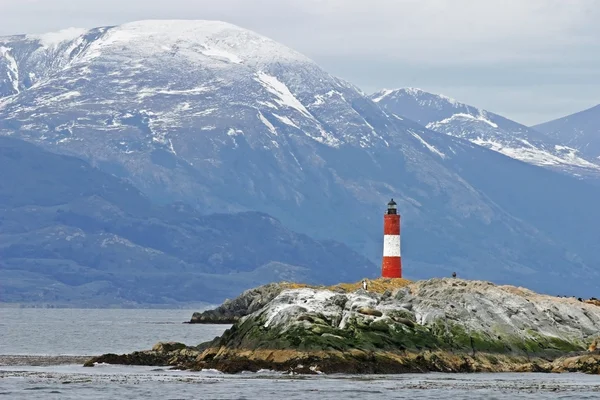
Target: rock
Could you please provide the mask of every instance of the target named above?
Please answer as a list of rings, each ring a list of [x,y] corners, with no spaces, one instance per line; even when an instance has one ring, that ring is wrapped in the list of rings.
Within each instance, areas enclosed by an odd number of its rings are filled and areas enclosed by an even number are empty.
[[[413,313],[406,309],[402,307],[392,310],[387,310],[385,314],[397,322],[401,322],[403,320],[409,320],[413,322],[416,322],[414,313]]]
[[[236,322],[241,318],[254,312],[260,309],[270,302],[284,290],[289,289],[308,287],[308,285],[302,285],[283,282],[284,283],[273,283],[246,291],[235,299],[226,301],[220,306],[213,310],[209,310],[204,312],[197,312],[193,314],[190,323],[218,324],[232,324]],[[340,284],[327,288],[331,291],[339,295],[327,300],[338,306],[343,308],[347,299],[345,294],[356,291],[367,297],[379,301],[392,297],[392,292],[408,285],[411,282],[403,279],[376,279],[369,282],[369,291],[360,290],[360,283],[348,284]]]
[[[335,305],[339,307],[344,308],[348,299],[347,298],[347,297],[343,295],[339,295],[331,298],[331,302]]]
[[[141,351],[129,354],[119,355],[111,353],[96,357],[94,357],[85,362],[84,366],[88,367],[92,367],[96,364],[100,363],[109,364],[125,365],[164,366],[168,365],[169,356],[168,353],[161,353],[150,351]]]
[[[283,284],[272,283],[245,291],[235,299],[231,300],[227,300],[220,306],[215,309],[202,312],[193,313],[190,323],[195,324],[232,324],[238,321],[242,317],[259,310],[281,293],[287,286]]]
[[[170,352],[178,350],[185,349],[187,346],[184,344],[176,342],[160,342],[153,346],[152,351],[157,352]]]
[[[179,356],[184,357],[190,358],[194,358],[198,357],[201,353],[201,351],[195,349],[189,348],[183,348],[185,349],[181,349],[178,353]]]
[[[201,353],[197,348],[188,347],[181,343],[173,342],[158,342],[151,350],[134,352],[130,354],[119,355],[110,353],[89,359],[84,363],[84,367],[92,367],[99,363],[123,365],[169,366],[167,365],[178,366],[183,366],[188,365],[196,359]]]
[[[580,372],[597,375],[600,374],[600,354],[586,354],[582,355],[579,355],[563,357],[556,360],[550,364],[551,372]]]

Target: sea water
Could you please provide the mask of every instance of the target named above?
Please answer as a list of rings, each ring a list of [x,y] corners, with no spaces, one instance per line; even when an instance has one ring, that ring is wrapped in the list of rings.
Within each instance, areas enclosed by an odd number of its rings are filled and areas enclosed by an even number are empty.
[[[223,325],[191,325],[181,323],[191,318],[192,310],[82,310],[60,309],[0,309],[0,399],[177,399],[380,399],[384,398],[441,399],[600,399],[600,377],[578,374],[416,374],[376,376],[330,375],[311,376],[289,375],[267,371],[227,375],[214,371],[191,372],[170,370],[166,368],[99,365],[93,368],[84,368],[80,364],[64,364],[64,360],[70,361],[69,356],[89,356],[109,352],[122,353],[150,348],[157,341],[179,341],[191,345],[210,340],[229,326]],[[63,356],[62,361],[45,363],[39,361],[52,360],[57,356]]]

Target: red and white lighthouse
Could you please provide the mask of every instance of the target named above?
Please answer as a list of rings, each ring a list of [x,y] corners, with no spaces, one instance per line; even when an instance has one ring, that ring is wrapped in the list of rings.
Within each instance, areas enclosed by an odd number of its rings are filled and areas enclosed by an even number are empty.
[[[384,216],[384,240],[382,266],[382,277],[387,278],[402,278],[401,248],[400,229],[400,216],[397,209],[397,203],[392,199],[388,204],[387,212]]]

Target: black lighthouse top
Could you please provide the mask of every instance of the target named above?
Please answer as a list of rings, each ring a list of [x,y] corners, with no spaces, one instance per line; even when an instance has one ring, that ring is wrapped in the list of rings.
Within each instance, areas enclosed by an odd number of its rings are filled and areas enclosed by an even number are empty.
[[[396,215],[397,213],[397,204],[392,198],[388,204],[387,214],[390,215]]]

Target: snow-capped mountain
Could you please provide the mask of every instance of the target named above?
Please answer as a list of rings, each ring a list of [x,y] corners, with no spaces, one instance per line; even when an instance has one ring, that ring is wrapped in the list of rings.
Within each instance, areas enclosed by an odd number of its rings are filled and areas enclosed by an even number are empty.
[[[411,119],[434,131],[469,140],[473,143],[501,153],[507,156],[538,166],[547,167],[577,175],[585,175],[600,176],[600,162],[581,153],[578,147],[574,146],[558,137],[550,138],[535,130],[488,111],[464,104],[446,96],[429,93],[413,87],[394,90],[384,90],[374,94],[370,97],[388,112],[394,115]]]
[[[548,135],[550,139],[562,142],[571,147],[576,149],[582,154],[589,158],[594,159],[600,162],[600,104],[589,109],[561,118],[534,126],[533,128]]]
[[[457,138],[433,132],[382,109],[357,88],[331,75],[303,55],[260,35],[226,23],[206,21],[145,21],[81,32],[74,30],[49,35],[1,37],[0,71],[9,71],[0,85],[0,134],[20,137],[52,151],[78,156],[107,172],[128,180],[154,200],[162,202],[183,201],[204,212],[256,210],[275,216],[287,226],[320,239],[332,239],[348,244],[377,263],[381,255],[382,214],[389,197],[395,197],[403,216],[403,248],[407,276],[417,278],[459,272],[460,276],[527,284],[538,290],[556,290],[568,282],[585,282],[589,290],[596,290],[599,273],[592,268],[598,252],[591,250],[600,231],[600,212],[592,201],[600,192],[571,178],[522,163]],[[564,191],[583,200],[577,208],[570,207]]]

